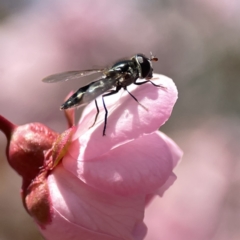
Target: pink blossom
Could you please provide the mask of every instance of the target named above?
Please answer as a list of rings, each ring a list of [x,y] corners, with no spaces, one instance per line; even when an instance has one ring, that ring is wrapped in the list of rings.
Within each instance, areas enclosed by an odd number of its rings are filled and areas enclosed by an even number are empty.
[[[182,155],[181,150],[172,140],[162,133],[158,132],[158,128],[166,122],[170,116],[174,105],[177,99],[177,90],[171,79],[161,75],[155,75],[153,81],[163,87],[156,87],[149,83],[139,86],[130,86],[128,90],[137,98],[142,105],[136,103],[126,91],[104,98],[109,112],[107,125],[106,136],[102,136],[104,114],[99,97],[100,114],[97,123],[91,128],[96,112],[94,103],[90,103],[86,108],[76,128],[72,127],[73,123],[73,110],[67,113],[69,129],[60,135],[56,133],[39,123],[16,127],[1,116],[0,120],[0,128],[6,135],[8,139],[7,153],[9,164],[23,177],[22,194],[23,204],[28,212],[34,219],[44,237],[50,240],[86,239],[97,240],[143,240],[147,233],[147,228],[143,221],[145,208],[156,195],[162,196],[164,192],[176,179],[173,170]]]
[[[175,176],[172,171],[182,155],[181,151],[171,139],[156,130],[168,119],[177,98],[177,91],[173,82],[165,76],[155,75],[155,83],[160,84],[166,88],[156,88],[150,83],[139,86],[131,86],[130,91],[149,110],[147,111],[135,102],[126,92],[114,95],[106,99],[109,113],[106,136],[102,137],[104,111],[100,108],[99,120],[93,128],[89,129],[94,119],[96,111],[94,103],[89,104],[85,110],[78,126],[70,148],[67,154],[63,159],[62,166],[58,166],[48,179],[51,199],[53,206],[53,221],[40,231],[49,239],[79,239],[79,235],[84,239],[143,239],[146,234],[147,229],[143,222],[145,206],[152,196],[160,194],[174,182]]]

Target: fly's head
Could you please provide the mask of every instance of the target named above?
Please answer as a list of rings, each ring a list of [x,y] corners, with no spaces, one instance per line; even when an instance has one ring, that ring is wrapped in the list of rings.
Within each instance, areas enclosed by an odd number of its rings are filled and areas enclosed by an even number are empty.
[[[151,57],[149,58],[142,54],[136,54],[136,55],[132,57],[132,60],[136,62],[137,67],[139,74],[139,78],[142,79],[146,78],[147,79],[151,79],[152,77],[153,72],[152,61],[158,61],[158,58],[154,57],[151,52]]]

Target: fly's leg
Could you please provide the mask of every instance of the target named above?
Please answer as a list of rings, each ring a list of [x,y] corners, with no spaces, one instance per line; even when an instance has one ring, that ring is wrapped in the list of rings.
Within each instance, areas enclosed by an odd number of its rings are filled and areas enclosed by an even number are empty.
[[[105,134],[107,123],[108,112],[107,108],[105,104],[104,97],[112,95],[118,93],[121,88],[121,86],[117,86],[115,90],[111,90],[109,93],[102,95],[102,100],[105,111],[104,126],[103,132],[103,136],[107,135]]]
[[[138,82],[136,81],[133,83],[136,85],[140,85],[150,82],[148,81]]]
[[[148,111],[148,108],[147,108],[139,102],[135,96],[130,93],[126,87],[124,87],[124,91],[125,89],[133,99],[142,107],[147,111]]]
[[[162,88],[162,89],[166,90],[167,88],[160,84],[160,85],[155,84],[155,83],[150,80],[149,81],[153,86]]]
[[[97,111],[94,122],[93,123],[89,128],[89,129],[93,127],[95,124],[97,120],[99,113],[99,109],[96,98],[95,100],[95,104]]]
[[[161,85],[158,85],[154,83],[150,80],[146,80],[148,81],[139,82],[135,81],[134,84],[136,85],[140,85],[150,82],[153,86],[163,88],[161,89],[165,89],[167,88]]]

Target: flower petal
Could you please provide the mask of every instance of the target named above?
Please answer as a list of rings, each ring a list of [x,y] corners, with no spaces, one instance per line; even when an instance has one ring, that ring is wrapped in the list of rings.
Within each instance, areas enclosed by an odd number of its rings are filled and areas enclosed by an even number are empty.
[[[46,226],[46,229],[41,229],[43,235],[49,239],[62,239],[66,240],[71,239],[87,239],[112,240],[135,239],[133,237],[138,228],[142,225],[145,197],[143,196],[125,198],[125,197],[110,195],[99,191],[85,184],[66,170],[60,165],[59,165],[49,177],[48,181],[51,201],[54,208],[52,223]]]
[[[103,132],[104,118],[104,110],[102,107],[102,101],[98,97],[98,102],[100,110],[98,121],[92,129],[88,129],[92,124],[94,120],[96,112],[96,108],[94,102],[89,104],[86,108],[80,121],[74,139],[76,139],[72,144],[72,148],[69,152],[73,158],[85,161],[100,156],[115,147],[122,144],[137,138],[145,134],[151,133],[155,131],[166,122],[171,114],[174,105],[177,99],[177,90],[175,85],[172,80],[165,76],[154,74],[154,84],[162,85],[164,89],[160,87],[155,87],[150,82],[143,85],[137,86],[133,84],[128,87],[128,89],[138,100],[141,104],[148,108],[148,111],[138,104],[136,102],[126,91],[104,98],[109,113],[108,118],[106,136],[102,136]],[[80,147],[81,145],[81,151],[76,150]]]
[[[171,150],[172,155],[173,167],[177,167],[176,166],[179,162],[179,161],[182,157],[183,156],[183,152],[175,142],[170,138],[162,132],[158,132],[158,133],[164,140],[168,145]]]
[[[169,144],[170,140],[163,134],[156,132],[145,136],[144,136],[113,149],[107,153],[90,161],[80,161],[70,157],[69,155],[63,159],[63,163],[64,167],[87,184],[99,189],[102,191],[120,195],[132,195],[152,193],[162,186],[172,174],[173,168],[177,159],[179,160],[181,156],[179,147],[175,144]]]

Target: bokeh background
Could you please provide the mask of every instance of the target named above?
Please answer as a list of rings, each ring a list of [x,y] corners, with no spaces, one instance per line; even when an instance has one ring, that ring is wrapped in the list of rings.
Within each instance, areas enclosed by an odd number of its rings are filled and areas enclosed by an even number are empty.
[[[36,121],[41,122],[61,133],[66,127],[65,118],[58,108],[70,90],[77,90],[79,82],[70,82],[58,84],[43,84],[40,79],[50,74],[67,70],[86,69],[98,66],[105,66],[117,59],[141,52],[148,55],[151,50],[160,60],[154,64],[155,72],[161,73],[174,79],[179,91],[179,99],[169,121],[160,129],[174,139],[184,152],[184,156],[176,171],[178,178],[172,187],[167,191],[162,199],[158,198],[147,208],[145,221],[149,229],[146,240],[240,240],[240,150],[239,146],[240,134],[240,0],[124,0],[120,1],[66,0],[0,0],[0,114],[19,125]],[[19,193],[21,184],[21,180],[7,164],[5,156],[6,138],[0,132],[0,240],[23,240],[42,239],[31,219],[23,209]]]

